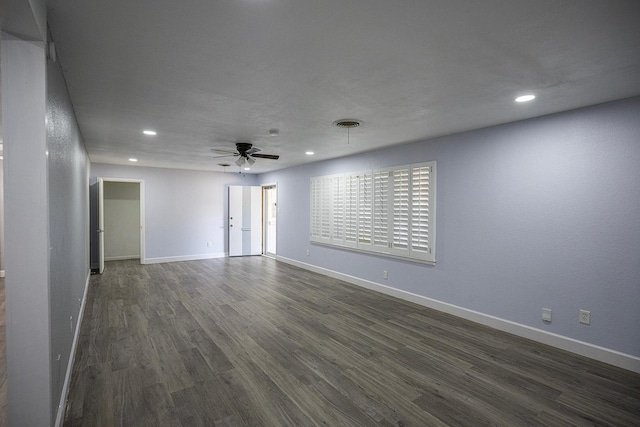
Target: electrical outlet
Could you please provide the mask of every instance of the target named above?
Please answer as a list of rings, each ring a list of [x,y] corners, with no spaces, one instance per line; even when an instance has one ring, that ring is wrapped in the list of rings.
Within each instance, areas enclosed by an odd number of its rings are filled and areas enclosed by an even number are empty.
[[[586,310],[580,310],[579,315],[579,321],[580,323],[589,325],[590,324],[591,312]]]
[[[386,271],[383,271],[383,279],[388,280],[388,271],[384,270]]]
[[[551,323],[552,319],[552,310],[550,309],[543,308],[542,311],[542,319],[544,322]]]

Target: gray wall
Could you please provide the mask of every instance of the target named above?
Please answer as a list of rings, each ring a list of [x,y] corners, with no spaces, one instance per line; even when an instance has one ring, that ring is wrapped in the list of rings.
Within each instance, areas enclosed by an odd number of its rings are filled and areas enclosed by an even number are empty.
[[[278,182],[279,224],[287,224],[278,228],[278,255],[385,285],[510,321],[640,357],[640,193],[640,97],[539,118],[313,164],[261,175],[260,183]],[[309,177],[431,160],[437,160],[437,265],[430,266],[309,244]],[[591,310],[591,326],[578,324],[579,309]],[[553,309],[553,322],[547,325],[540,320],[542,307]],[[382,280],[382,270],[388,270],[389,280]]]
[[[88,213],[89,199],[89,160],[75,118],[59,62],[47,61],[47,92],[48,96],[47,119],[47,130],[49,189],[50,277],[49,290],[52,370],[51,375],[53,407],[56,411],[60,399],[73,340],[89,270],[89,217]]]
[[[0,158],[0,271],[5,271],[5,264],[4,255],[5,251],[4,232],[4,177],[3,179],[4,171],[4,161]]]
[[[44,52],[44,43],[19,39],[3,33],[1,50],[2,62],[2,111],[3,117],[5,208],[6,315],[8,402],[9,424],[17,426],[45,426],[50,424],[52,418],[51,369],[49,285],[49,212],[46,131],[46,62]]]
[[[34,38],[44,33],[44,2],[36,0],[26,1],[15,0],[12,4],[21,3],[21,11],[35,15],[12,20],[14,35],[2,33],[1,57],[2,79],[2,127],[4,147],[6,306],[8,415],[10,426],[52,426],[61,409],[59,405],[64,385],[83,293],[88,276],[88,158],[78,131],[59,65],[46,60],[44,42]],[[16,22],[24,22],[26,39],[15,36],[22,33]]]
[[[93,163],[91,167],[91,179],[94,183],[98,177],[138,179],[144,180],[145,237],[145,255],[151,262],[165,258],[197,256],[210,254],[219,255],[228,252],[227,229],[228,193],[227,189],[229,185],[255,185],[256,176],[242,174],[198,171],[99,164]],[[206,242],[211,242],[212,246],[208,247]]]

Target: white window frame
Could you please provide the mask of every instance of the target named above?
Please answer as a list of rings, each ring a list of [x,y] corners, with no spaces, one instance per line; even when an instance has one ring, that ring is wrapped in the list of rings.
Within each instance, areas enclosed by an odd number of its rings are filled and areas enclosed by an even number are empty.
[[[311,242],[431,264],[435,264],[436,172],[436,161],[327,176],[312,177],[310,181],[310,238]]]

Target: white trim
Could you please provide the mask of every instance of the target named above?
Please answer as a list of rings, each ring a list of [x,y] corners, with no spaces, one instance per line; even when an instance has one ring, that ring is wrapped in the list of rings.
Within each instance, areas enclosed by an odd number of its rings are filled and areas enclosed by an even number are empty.
[[[277,260],[362,287],[411,302],[449,314],[502,331],[583,356],[589,358],[616,366],[633,372],[640,373],[640,357],[635,356],[549,332],[454,305],[356,277],[281,256],[277,256]]]
[[[5,270],[0,270],[0,278],[4,278],[6,273]]]
[[[405,256],[365,249],[349,246],[343,246],[329,243],[314,241],[309,240],[309,245],[318,245],[323,246],[334,249],[343,250],[351,252],[356,252],[380,257],[396,259],[413,263],[423,264],[430,265],[436,265],[436,262],[423,259],[413,258],[409,258]]]
[[[138,255],[124,255],[126,256],[121,256],[105,257],[104,260],[107,261],[129,260],[134,259],[138,259],[142,258]]]
[[[63,424],[66,407],[66,402],[70,389],[71,379],[76,352],[79,340],[80,331],[83,318],[91,274],[92,273],[88,272],[85,287],[77,319],[76,326],[68,363],[65,379],[57,412],[55,426],[59,427]]]
[[[145,235],[146,225],[146,213],[145,208],[146,204],[145,197],[145,184],[144,180],[140,180],[140,189],[139,187],[140,195],[140,246],[140,255],[139,259],[141,264],[146,264],[145,253],[146,255],[146,245],[145,243],[146,239]]]
[[[262,255],[270,257],[275,259],[277,252],[278,217],[278,211],[279,207],[278,202],[278,188],[277,183],[263,184],[261,185],[262,201]],[[266,188],[275,188],[276,194],[276,201],[275,199],[276,207],[276,253],[268,253],[265,247],[265,242],[267,241],[267,237],[268,229],[267,224],[265,200],[264,196]]]
[[[172,262],[189,261],[210,259],[219,258],[223,258],[228,256],[228,254],[224,252],[220,253],[215,253],[203,254],[191,255],[168,257],[146,258],[144,263],[147,264],[163,263]]]

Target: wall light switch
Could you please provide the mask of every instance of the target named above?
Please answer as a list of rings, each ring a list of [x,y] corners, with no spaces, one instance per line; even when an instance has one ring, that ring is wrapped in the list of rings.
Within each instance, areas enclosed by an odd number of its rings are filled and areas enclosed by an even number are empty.
[[[545,322],[551,323],[552,319],[552,310],[550,309],[543,308],[542,311],[542,320]]]
[[[384,270],[386,271],[383,271],[383,279],[388,280],[388,271]]]

